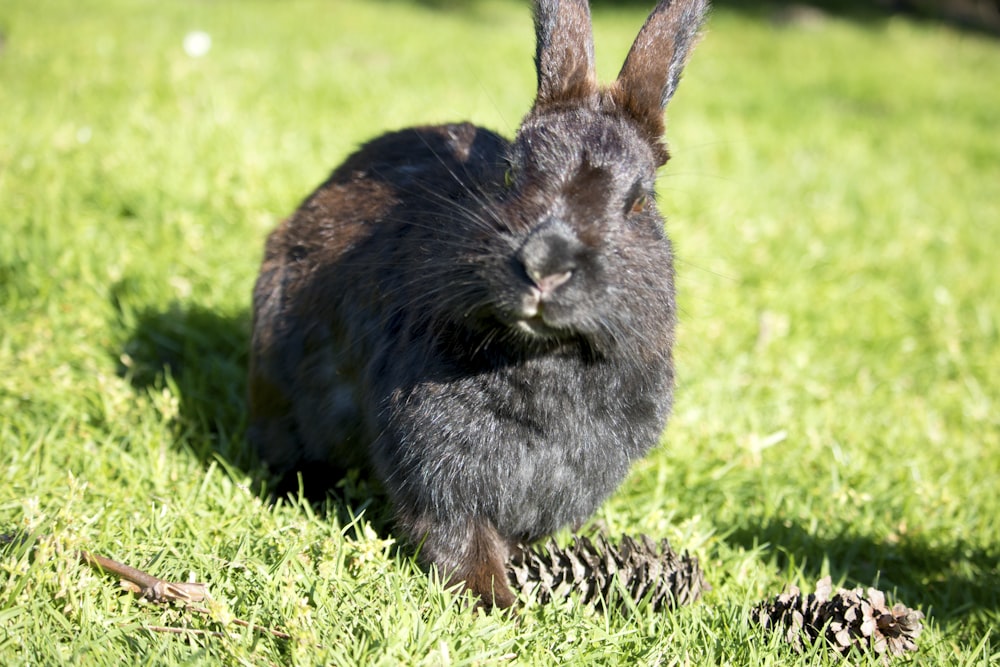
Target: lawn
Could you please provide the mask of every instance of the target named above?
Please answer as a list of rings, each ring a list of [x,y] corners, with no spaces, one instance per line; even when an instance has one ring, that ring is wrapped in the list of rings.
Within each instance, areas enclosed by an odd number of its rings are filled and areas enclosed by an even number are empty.
[[[810,591],[825,574],[842,587],[874,586],[927,615],[916,658],[918,664],[1000,665],[1000,237],[1000,41],[906,17],[773,12],[731,2],[717,7],[667,114],[672,158],[659,179],[660,205],[677,248],[680,308],[677,405],[662,442],[593,518],[613,534],[647,533],[697,555],[714,590],[694,604],[666,614],[646,608],[602,613],[570,600],[546,606],[530,603],[515,617],[474,614],[394,545],[382,508],[363,481],[353,480],[321,507],[290,497],[269,503],[265,483],[244,450],[246,357],[250,293],[266,235],[353,147],[384,129],[465,118],[510,135],[533,100],[532,24],[525,2],[89,0],[6,0],[0,10],[0,532],[32,537],[0,547],[0,664],[231,664],[664,664],[843,664],[820,645],[801,655],[748,621],[752,606],[794,584]],[[175,581],[206,581],[212,597],[201,612],[139,600],[75,559],[77,549],[92,550]],[[598,69],[612,79],[651,3],[596,3],[594,14]],[[185,52],[185,38],[198,30],[212,38],[203,56]]]

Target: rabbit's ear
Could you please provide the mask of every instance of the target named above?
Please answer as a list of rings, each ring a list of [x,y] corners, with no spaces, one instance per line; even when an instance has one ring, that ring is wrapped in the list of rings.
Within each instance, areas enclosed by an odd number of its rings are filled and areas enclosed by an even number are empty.
[[[536,37],[536,53],[535,60],[538,82],[538,89],[535,106],[540,107],[570,103],[578,103],[589,98],[596,100],[598,91],[594,62],[593,41],[589,8],[587,0],[536,0],[534,14]]]
[[[626,111],[643,125],[651,137],[658,139],[663,135],[663,111],[676,89],[683,67],[694,44],[708,7],[708,0],[661,0],[651,13],[632,46],[617,79],[611,88],[611,96],[618,106]]]

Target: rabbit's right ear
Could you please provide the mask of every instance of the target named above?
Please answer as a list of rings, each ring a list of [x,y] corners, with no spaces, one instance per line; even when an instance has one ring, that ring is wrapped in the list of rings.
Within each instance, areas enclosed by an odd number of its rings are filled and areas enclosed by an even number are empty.
[[[651,143],[657,145],[664,133],[663,116],[664,110],[675,91],[688,56],[696,41],[708,8],[708,0],[660,0],[641,29],[610,92],[618,107],[630,115],[644,128]],[[666,161],[665,148],[660,157]]]
[[[599,92],[596,77],[590,12],[587,0],[536,0],[534,11],[536,38],[536,54],[535,59],[538,81],[538,90],[535,103],[536,108],[566,104],[578,104],[589,99],[596,101]]]

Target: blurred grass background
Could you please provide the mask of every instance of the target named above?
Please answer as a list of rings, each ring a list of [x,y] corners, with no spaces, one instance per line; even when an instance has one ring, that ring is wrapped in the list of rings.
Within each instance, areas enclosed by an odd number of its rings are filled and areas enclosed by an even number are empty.
[[[715,589],[700,603],[672,614],[599,615],[571,605],[526,609],[517,620],[473,616],[372,529],[365,487],[345,487],[347,502],[267,504],[242,440],[249,297],[265,236],[356,144],[388,128],[466,118],[511,135],[534,95],[532,22],[525,2],[285,1],[7,0],[0,16],[0,532],[28,531],[51,538],[0,550],[0,661],[4,664],[118,664],[124,654],[143,664],[788,664],[841,664],[820,650],[798,657],[748,624],[748,608],[793,582],[808,590],[825,573],[844,586],[875,585],[929,614],[918,660],[924,664],[1000,665],[995,647],[1000,608],[1000,409],[1000,272],[995,257],[1000,240],[1000,43],[984,34],[860,3],[821,3],[819,7],[719,2],[667,115],[673,159],[661,174],[660,201],[677,248],[681,309],[678,404],[664,441],[595,517],[614,532],[649,533],[698,554]],[[207,580],[215,600],[207,616],[140,603],[74,562],[76,548],[89,548],[168,578]],[[598,72],[611,80],[652,2],[594,3]],[[234,616],[293,634],[287,641],[230,624]],[[211,39],[202,56],[189,40],[199,30]]]

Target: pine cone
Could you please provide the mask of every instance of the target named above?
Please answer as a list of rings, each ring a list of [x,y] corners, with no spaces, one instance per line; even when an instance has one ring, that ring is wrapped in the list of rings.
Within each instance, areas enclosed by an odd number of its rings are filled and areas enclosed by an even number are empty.
[[[834,650],[845,656],[853,647],[862,652],[873,651],[887,662],[890,657],[916,650],[916,640],[922,629],[923,613],[900,604],[888,608],[883,591],[867,588],[867,595],[859,588],[852,590],[839,589],[833,596],[830,576],[817,581],[816,593],[804,596],[795,585],[772,600],[759,603],[751,613],[752,618],[764,628],[773,631],[784,630],[786,640],[798,651],[802,651],[806,641],[813,642],[822,636]]]
[[[508,562],[508,573],[511,587],[543,603],[577,593],[584,603],[593,603],[600,608],[611,604],[622,606],[625,600],[615,590],[623,591],[635,602],[647,600],[656,612],[696,601],[709,588],[696,558],[685,553],[679,557],[665,539],[658,545],[646,535],[640,536],[639,541],[627,536],[622,537],[620,546],[616,548],[602,533],[592,541],[584,536],[575,536],[573,543],[563,550],[553,539],[534,547],[522,546]]]

